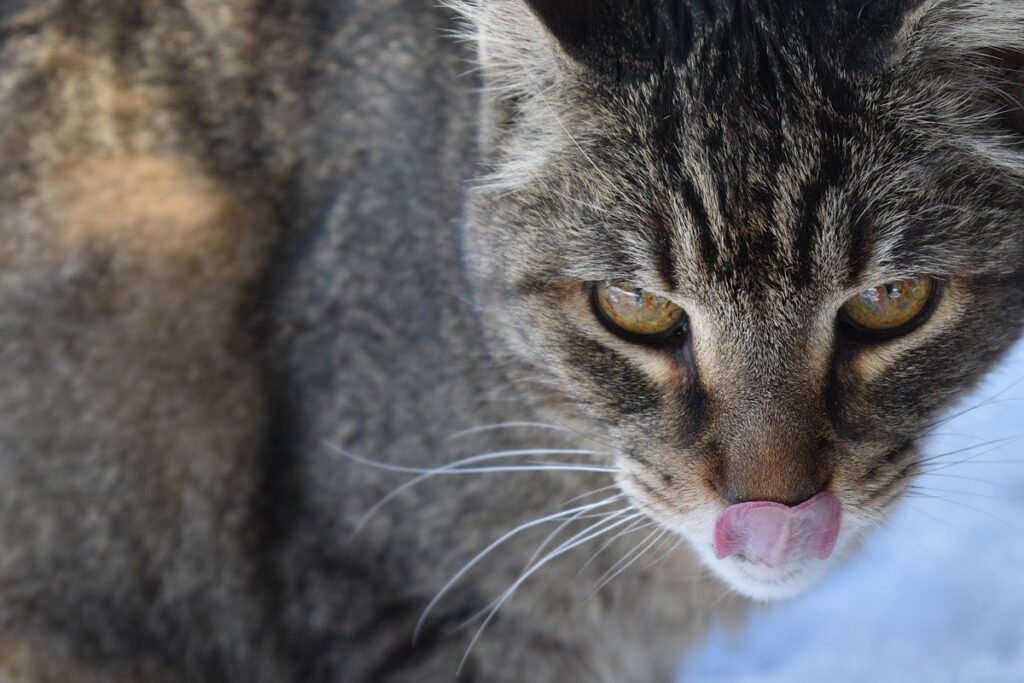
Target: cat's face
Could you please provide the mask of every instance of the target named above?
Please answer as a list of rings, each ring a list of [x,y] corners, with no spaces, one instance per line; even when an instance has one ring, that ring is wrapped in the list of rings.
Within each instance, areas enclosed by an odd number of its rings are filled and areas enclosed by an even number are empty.
[[[1010,46],[998,41],[1024,34],[1024,10],[1010,2],[930,2],[865,20],[861,30],[878,34],[847,49],[843,12],[807,17],[782,2],[747,3],[737,15],[690,11],[685,4],[651,2],[531,3],[546,27],[517,0],[500,0],[477,10],[486,73],[497,93],[487,98],[485,141],[494,172],[473,194],[466,242],[487,331],[495,350],[536,381],[519,385],[564,417],[578,419],[617,451],[618,484],[637,506],[690,541],[711,568],[737,590],[757,598],[794,595],[824,571],[829,562],[801,555],[777,564],[715,551],[717,528],[728,505],[769,500],[791,507],[827,491],[842,507],[836,552],[880,520],[908,485],[920,459],[917,444],[952,400],[966,391],[1016,337],[1024,315],[1024,128],[1007,105],[1021,105],[1023,39]],[[965,11],[969,4],[1004,13],[997,20],[1017,29],[983,33],[991,13]],[[998,75],[1006,96],[982,100],[977,87]],[[583,29],[603,26],[599,41]]]

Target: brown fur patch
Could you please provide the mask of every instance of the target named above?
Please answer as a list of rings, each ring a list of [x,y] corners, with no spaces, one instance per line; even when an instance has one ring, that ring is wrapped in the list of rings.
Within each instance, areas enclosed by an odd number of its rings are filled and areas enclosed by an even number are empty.
[[[132,671],[126,670],[114,672],[108,669],[101,670],[52,647],[44,647],[29,640],[10,636],[1,636],[0,641],[0,683],[166,683],[169,679],[153,672]]]
[[[80,328],[81,342],[88,342],[96,369],[103,367],[102,385],[92,399],[104,407],[96,417],[110,426],[122,420],[138,427],[154,419],[167,420],[172,386],[195,388],[194,407],[174,406],[173,412],[198,410],[213,434],[224,429],[220,419],[258,412],[247,398],[236,396],[230,384],[239,373],[229,357],[241,289],[258,271],[267,237],[246,213],[239,198],[226,186],[207,177],[182,161],[168,158],[140,157],[89,161],[66,168],[45,183],[40,194],[46,224],[52,227],[43,247],[48,260],[79,270],[80,284],[65,303],[67,320],[90,318],[93,324]],[[168,474],[160,478],[170,499],[176,499],[187,480],[188,461],[175,458],[150,463]],[[227,414],[216,406],[227,400],[233,403]],[[187,443],[190,436],[174,435]]]
[[[248,568],[241,565],[250,499],[257,481],[265,408],[256,350],[245,315],[247,288],[261,271],[272,232],[234,188],[179,157],[141,155],[93,159],[66,165],[43,178],[35,194],[11,208],[2,227],[4,242],[15,245],[5,256],[0,278],[0,334],[6,340],[0,364],[0,415],[1,451],[0,545],[15,549],[8,562],[0,558],[0,582],[14,588],[10,598],[0,598],[0,623],[52,630],[51,614],[94,609],[98,595],[122,610],[159,610],[161,624],[176,618],[191,628],[197,613],[212,621],[228,620],[214,631],[244,632],[248,626],[231,622],[251,608],[220,615],[207,601],[244,606],[252,598]],[[150,656],[135,644],[119,661]],[[76,675],[62,679],[58,674],[37,680],[93,680]],[[51,585],[74,586],[52,596]],[[60,637],[46,640],[45,648],[58,647]],[[124,641],[155,636],[129,633]],[[130,566],[121,558],[141,556]],[[121,680],[112,674],[95,680]]]

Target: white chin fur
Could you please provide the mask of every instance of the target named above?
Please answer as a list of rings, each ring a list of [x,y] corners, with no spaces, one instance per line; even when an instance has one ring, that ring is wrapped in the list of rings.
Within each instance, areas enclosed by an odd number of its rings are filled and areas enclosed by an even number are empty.
[[[804,592],[822,577],[832,563],[831,559],[823,561],[812,558],[801,562],[778,568],[771,568],[753,564],[742,558],[734,556],[718,560],[709,548],[699,546],[698,552],[704,564],[732,589],[749,598],[761,601],[770,601],[791,598]]]

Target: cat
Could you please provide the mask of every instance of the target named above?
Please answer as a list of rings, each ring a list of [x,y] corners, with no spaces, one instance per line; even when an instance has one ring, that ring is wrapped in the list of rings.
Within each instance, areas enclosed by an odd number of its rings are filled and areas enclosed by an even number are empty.
[[[886,2],[767,0],[366,0],[0,0],[0,679],[14,681],[442,682],[670,681],[674,659],[715,621],[739,623],[749,601],[783,598],[806,590],[891,511],[923,462],[917,444],[1020,335],[1024,314],[1024,6],[1016,0],[909,0]]]

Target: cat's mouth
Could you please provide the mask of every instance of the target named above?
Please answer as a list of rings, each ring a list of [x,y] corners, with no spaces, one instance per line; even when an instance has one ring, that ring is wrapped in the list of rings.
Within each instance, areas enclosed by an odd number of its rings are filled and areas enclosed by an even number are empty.
[[[714,551],[717,559],[737,556],[757,565],[776,568],[790,565],[809,558],[825,560],[831,556],[838,537],[842,516],[840,502],[830,493],[822,492],[794,507],[770,501],[752,501],[729,506],[719,516],[714,527]]]
[[[726,507],[717,517],[713,529],[711,542],[697,543],[701,556],[711,569],[736,590],[754,599],[769,600],[791,597],[803,591],[824,574],[829,565],[840,539],[843,521],[840,502],[832,494],[823,492],[796,506],[789,506],[767,501],[752,501]]]
[[[658,512],[659,505],[641,505],[650,514],[672,528],[694,548],[705,565],[734,590],[752,599],[765,601],[789,598],[804,592],[827,572],[850,539],[855,537],[861,525],[852,515],[844,515],[839,501],[832,493],[823,492],[798,505],[788,506],[768,501],[751,501],[725,507],[706,503],[684,515],[667,515]],[[626,480],[621,483],[626,491],[633,489]]]

